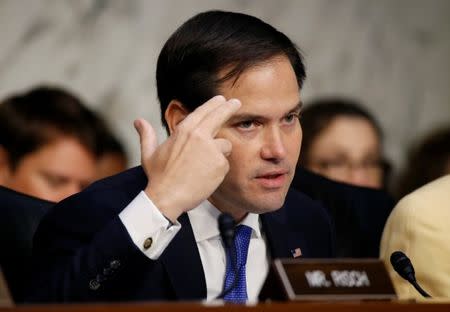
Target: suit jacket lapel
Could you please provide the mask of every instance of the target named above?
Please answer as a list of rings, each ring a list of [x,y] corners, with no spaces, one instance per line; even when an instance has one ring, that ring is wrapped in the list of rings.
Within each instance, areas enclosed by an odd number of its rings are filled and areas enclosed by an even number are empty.
[[[165,266],[170,280],[175,292],[177,299],[191,300],[196,299],[206,299],[206,286],[205,277],[200,257],[190,222],[187,214],[183,214],[178,219],[182,227],[161,256],[161,260]]]

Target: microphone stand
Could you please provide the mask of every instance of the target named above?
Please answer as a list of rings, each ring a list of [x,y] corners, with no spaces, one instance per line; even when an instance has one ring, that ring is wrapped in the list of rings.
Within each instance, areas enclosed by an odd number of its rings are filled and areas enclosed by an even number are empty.
[[[431,298],[431,296],[422,288],[421,287],[417,282],[415,279],[411,281],[409,281],[414,287],[423,297],[427,298]]]

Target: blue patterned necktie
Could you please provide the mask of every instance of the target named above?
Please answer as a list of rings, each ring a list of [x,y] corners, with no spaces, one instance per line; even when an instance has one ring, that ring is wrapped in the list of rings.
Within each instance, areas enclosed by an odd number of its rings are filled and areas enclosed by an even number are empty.
[[[238,269],[237,277],[237,281],[234,288],[224,296],[224,300],[228,302],[238,303],[242,303],[248,300],[246,282],[246,266],[248,250],[252,229],[245,225],[239,225],[236,229],[234,241],[234,246],[236,253],[236,265]],[[235,271],[228,253],[226,269],[224,289],[229,289],[232,285],[235,278]]]

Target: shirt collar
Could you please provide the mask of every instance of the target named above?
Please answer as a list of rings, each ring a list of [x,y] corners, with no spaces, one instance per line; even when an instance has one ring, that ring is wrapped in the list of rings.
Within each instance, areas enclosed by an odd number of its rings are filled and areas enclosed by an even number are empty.
[[[216,207],[209,202],[210,201],[204,200],[200,205],[193,209],[188,212],[189,219],[192,227],[195,238],[197,243],[201,241],[207,240],[216,237],[220,237],[220,233],[218,227],[218,218],[221,213]],[[261,238],[261,231],[259,221],[259,214],[250,213],[242,220],[241,224],[251,227],[252,229],[252,237],[254,234],[257,238]]]

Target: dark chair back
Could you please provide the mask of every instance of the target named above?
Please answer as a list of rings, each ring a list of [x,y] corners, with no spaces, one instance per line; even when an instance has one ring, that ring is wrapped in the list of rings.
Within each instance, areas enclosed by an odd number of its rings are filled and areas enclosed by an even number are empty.
[[[15,302],[21,302],[22,295],[23,284],[27,276],[30,265],[29,263],[31,256],[33,235],[41,219],[48,210],[54,203],[19,193],[7,188],[0,186],[0,264]]]

